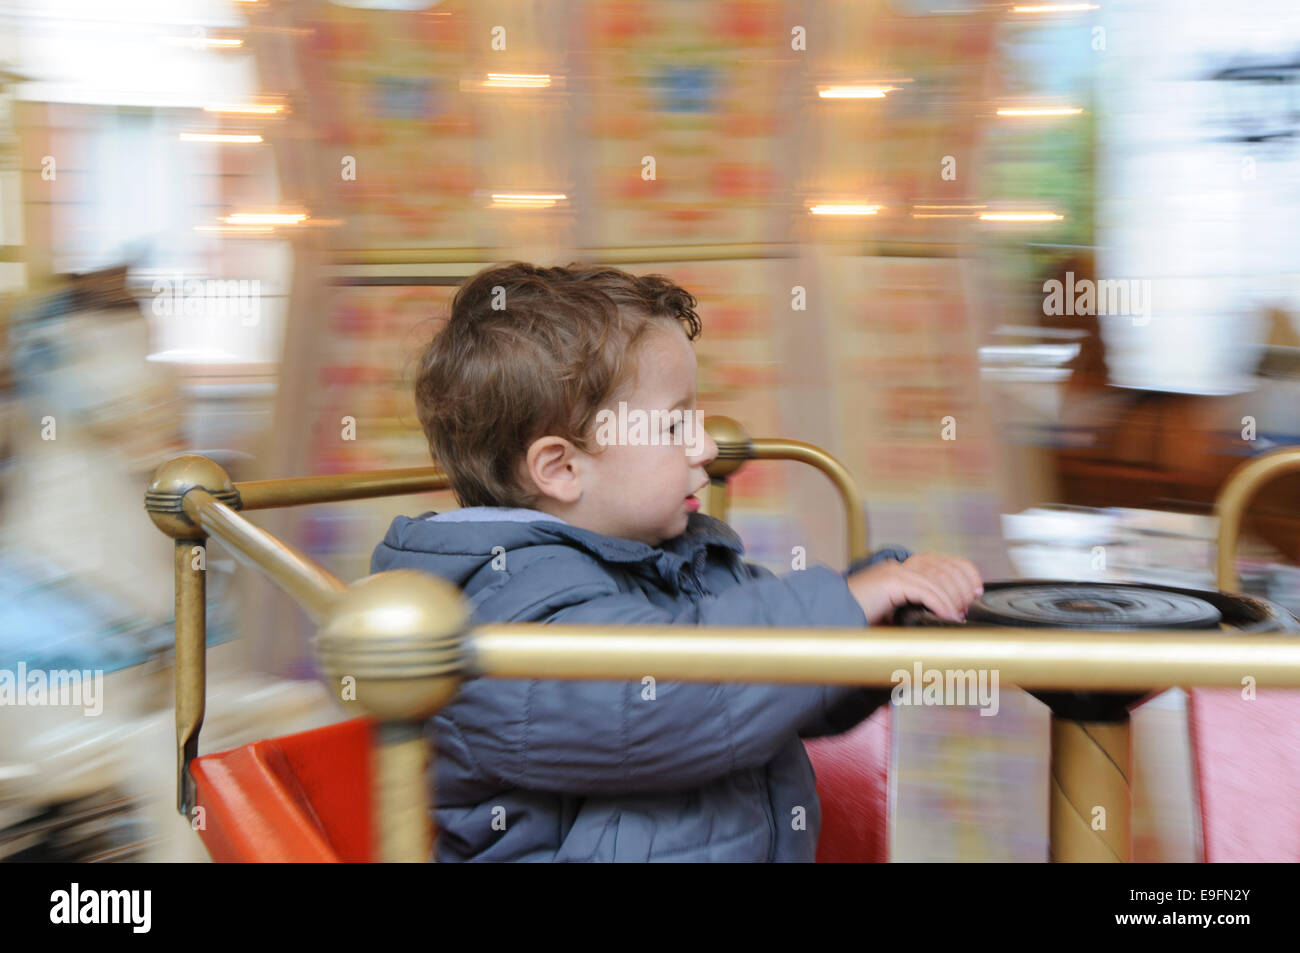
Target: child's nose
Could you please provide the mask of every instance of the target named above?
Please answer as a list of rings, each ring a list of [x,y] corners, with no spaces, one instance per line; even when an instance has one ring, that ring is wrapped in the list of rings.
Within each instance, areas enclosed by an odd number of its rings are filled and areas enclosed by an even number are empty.
[[[701,425],[700,430],[701,435],[700,448],[700,452],[695,455],[692,462],[700,466],[706,466],[716,458],[718,454],[718,448],[715,442],[705,429]]]

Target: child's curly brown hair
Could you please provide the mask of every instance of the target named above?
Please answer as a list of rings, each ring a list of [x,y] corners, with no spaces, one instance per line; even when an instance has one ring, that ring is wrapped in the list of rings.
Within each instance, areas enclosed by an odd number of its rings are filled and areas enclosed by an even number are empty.
[[[424,350],[415,384],[416,409],[434,461],[446,471],[460,506],[532,507],[537,497],[520,484],[517,467],[531,442],[544,435],[558,435],[588,453],[593,452],[595,414],[618,394],[635,387],[633,351],[651,326],[674,323],[694,342],[701,330],[695,297],[662,275],[635,276],[612,267],[574,264],[564,267],[541,267],[515,262],[489,267],[467,280],[454,296],[448,320]]]

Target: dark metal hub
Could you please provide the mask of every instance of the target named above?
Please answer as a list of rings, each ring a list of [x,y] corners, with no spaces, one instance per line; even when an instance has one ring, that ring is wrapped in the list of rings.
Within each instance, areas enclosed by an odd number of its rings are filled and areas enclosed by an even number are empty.
[[[1164,586],[1050,581],[986,582],[984,595],[968,607],[966,625],[1125,631],[1148,629],[1215,629],[1224,624],[1241,633],[1298,632],[1300,626],[1291,614],[1265,600],[1215,591],[1190,590]],[[1145,696],[1135,693],[1077,692],[1031,692],[1059,717],[1088,721],[1125,721],[1128,708]],[[959,626],[963,624],[943,621],[919,605],[902,606],[895,615],[895,624],[906,626]]]
[[[1180,629],[1216,628],[1222,620],[1221,612],[1207,601],[1185,594],[1127,586],[1030,584],[989,590],[969,607],[967,616],[969,623],[1018,627],[1078,628],[1095,630]]]

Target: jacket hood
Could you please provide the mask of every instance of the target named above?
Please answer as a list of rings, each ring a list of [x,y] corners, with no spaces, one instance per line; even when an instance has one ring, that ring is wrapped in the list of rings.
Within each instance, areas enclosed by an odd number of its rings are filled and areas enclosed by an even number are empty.
[[[725,523],[697,512],[689,515],[687,528],[682,534],[655,547],[639,542],[600,534],[570,524],[554,516],[529,509],[490,507],[469,507],[440,514],[431,511],[416,517],[395,517],[382,543],[376,549],[371,561],[371,573],[413,564],[411,557],[402,554],[417,554],[418,567],[433,572],[463,588],[469,579],[503,550],[508,553],[534,546],[567,545],[577,547],[608,563],[650,563],[665,579],[674,580],[685,564],[698,565],[706,558],[708,547],[721,547],[740,556],[744,547],[738,535]]]

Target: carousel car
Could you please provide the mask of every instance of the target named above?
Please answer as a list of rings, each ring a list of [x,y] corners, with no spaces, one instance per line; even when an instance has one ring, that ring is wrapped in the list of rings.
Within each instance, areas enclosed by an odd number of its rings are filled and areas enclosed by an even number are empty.
[[[638,678],[648,656],[666,677],[711,681],[792,681],[883,685],[922,639],[928,663],[942,669],[992,668],[1045,703],[1051,711],[1050,859],[1057,861],[1126,861],[1132,858],[1131,711],[1145,698],[1175,685],[1187,689],[1204,861],[1300,860],[1300,761],[1300,623],[1279,605],[1235,593],[1234,554],[1243,509],[1262,483],[1300,466],[1300,449],[1282,449],[1247,462],[1225,484],[1218,499],[1220,592],[1147,585],[1031,580],[988,583],[962,624],[943,622],[915,605],[898,610],[893,625],[846,633],[813,629],[732,631],[706,649],[696,627],[659,627],[649,649],[628,650],[641,628],[606,631],[567,625],[468,626],[464,603],[451,584],[408,570],[376,574],[350,586],[241,517],[240,511],[446,489],[446,478],[436,467],[234,484],[217,463],[196,455],[176,458],[157,470],[145,507],[177,547],[177,804],[216,861],[315,861],[430,860],[432,853],[431,807],[425,777],[429,752],[419,726],[454,696],[472,645],[475,675],[489,677]],[[203,578],[187,557],[190,547],[209,535],[244,555],[296,599],[318,623],[320,667],[332,681],[354,678],[356,719],[212,754],[197,754],[204,709]],[[890,708],[885,707],[845,734],[806,740],[823,812],[817,852],[819,862],[889,860]],[[710,418],[708,428],[719,447],[704,511],[726,519],[728,477],[749,460],[780,459],[811,463],[833,480],[846,507],[850,561],[867,553],[867,523],[855,482],[841,463],[817,447],[791,440],[751,439],[729,418]]]

